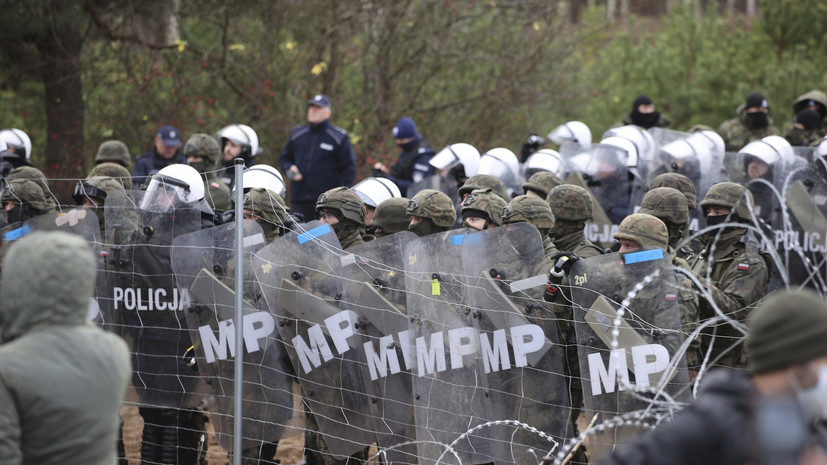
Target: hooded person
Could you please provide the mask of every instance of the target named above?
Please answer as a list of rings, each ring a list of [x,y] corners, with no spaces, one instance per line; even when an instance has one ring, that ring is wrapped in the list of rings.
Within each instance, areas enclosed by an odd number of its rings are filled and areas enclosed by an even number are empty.
[[[773,121],[768,100],[765,95],[756,91],[747,96],[745,103],[739,106],[737,110],[738,116],[724,122],[718,127],[717,131],[725,143],[725,151],[730,152],[736,152],[753,140],[757,140],[772,135],[780,135],[778,128],[773,125]]]
[[[666,118],[657,110],[653,101],[649,96],[643,95],[639,95],[633,102],[631,111],[622,121],[612,127],[619,127],[633,124],[641,127],[647,129],[654,127],[667,127],[671,125],[671,121]]]
[[[95,286],[96,263],[94,255],[82,238],[62,232],[35,232],[15,242],[6,254],[0,289],[0,316],[3,344],[0,348],[0,456],[5,463],[115,464],[120,410],[131,371],[128,347],[118,336],[101,330],[88,321],[88,307]]]

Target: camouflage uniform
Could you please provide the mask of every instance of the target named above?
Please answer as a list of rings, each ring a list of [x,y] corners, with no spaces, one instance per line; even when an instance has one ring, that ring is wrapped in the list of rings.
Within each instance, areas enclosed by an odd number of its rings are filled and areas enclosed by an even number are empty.
[[[323,210],[333,211],[339,222],[331,226],[338,238],[342,249],[346,250],[364,243],[361,232],[365,225],[365,218],[366,208],[360,197],[353,191],[346,187],[337,187],[320,194],[316,204],[316,211],[317,215]],[[329,449],[322,436],[315,418],[306,405],[305,412],[307,419],[307,428],[305,432],[305,459],[307,465],[360,465],[366,462],[369,452],[369,446],[343,460],[337,459],[329,453]]]
[[[686,259],[700,281],[710,292],[715,303],[725,315],[739,321],[744,321],[755,303],[764,295],[769,277],[769,258],[763,256],[757,244],[744,228],[737,228],[731,231],[723,231],[716,240],[716,230],[709,235],[700,254]],[[713,185],[700,205],[706,211],[711,205],[731,208],[731,222],[750,222],[749,209],[753,202],[751,193],[744,187],[735,183],[724,182]],[[717,338],[711,352],[712,361],[743,335],[726,322],[705,329],[701,348],[705,354],[709,347],[714,332]],[[718,363],[727,366],[743,366],[742,346],[738,345],[721,358]],[[711,303],[702,298],[700,304],[700,321],[717,316]],[[707,279],[707,268],[712,269]],[[714,257],[710,255],[714,246]]]
[[[6,222],[22,222],[32,217],[47,213],[54,209],[54,205],[47,196],[39,184],[35,181],[30,179],[15,178],[13,179],[8,179],[2,194],[2,201],[4,208],[6,203],[13,201],[18,204],[19,211],[13,210],[6,210]]]
[[[131,164],[131,155],[126,145],[122,141],[116,140],[109,140],[102,143],[99,147],[94,161],[96,165],[109,162],[118,164],[124,167],[129,167]]]
[[[44,173],[38,169],[30,166],[22,166],[14,169],[9,173],[5,179],[8,181],[14,179],[28,179],[37,183],[45,196],[47,202],[53,206],[53,207],[59,205],[59,203],[51,191],[48,185],[47,179]]]
[[[243,203],[244,209],[250,210],[258,216],[257,223],[261,226],[268,244],[278,237],[282,235],[288,216],[284,200],[276,193],[263,188],[252,188],[244,194]]]
[[[495,226],[501,226],[503,210],[506,206],[505,200],[498,195],[490,188],[475,189],[463,200],[461,208],[461,213],[464,220],[468,217],[475,217],[487,220],[483,229],[487,229],[492,224]],[[471,229],[476,229],[468,224],[465,220],[462,226]]]
[[[788,127],[785,132],[784,137],[790,140],[791,145],[798,145],[813,146],[817,144],[819,140],[827,135],[827,96],[824,92],[817,90],[811,90],[797,97],[793,104],[793,115],[797,114],[804,109],[810,107],[811,102],[815,104],[817,110],[821,117],[819,128],[808,131],[802,135],[801,139],[809,139],[812,143],[802,144],[793,143],[787,135],[794,132],[792,126]]]
[[[767,136],[774,135],[781,135],[777,127],[773,125],[772,117],[768,114],[768,126],[761,128],[754,128],[747,117],[745,105],[741,105],[738,109],[738,117],[723,122],[718,128],[717,133],[724,139],[726,151],[731,152],[736,152],[750,142],[755,140],[759,140]]]
[[[639,212],[652,215],[658,218],[666,225],[669,233],[669,247],[674,248],[689,235],[689,211],[686,196],[679,191],[675,189],[667,187],[659,187],[650,190],[644,195]],[[685,257],[692,251],[686,251],[684,255]]]
[[[231,193],[227,184],[220,180],[215,171],[222,154],[222,150],[215,138],[206,134],[194,134],[189,138],[184,146],[183,153],[185,157],[193,156],[202,157],[202,162],[188,163],[201,173],[205,186],[205,198],[212,209],[218,213],[232,209]]]
[[[478,189],[490,188],[498,195],[506,201],[509,199],[505,185],[502,181],[493,176],[484,174],[478,174],[469,178],[458,190],[460,198],[462,198],[466,195],[470,194],[473,190]]]
[[[555,222],[553,214],[547,203],[543,200],[537,197],[523,195],[514,198],[505,208],[502,215],[502,223],[505,225],[521,222],[526,222],[531,224],[539,230],[543,243],[543,249],[545,261],[545,268],[544,272],[552,268],[551,255],[558,251],[548,235],[549,230],[554,226]]]
[[[623,239],[630,240],[642,249],[660,248],[672,256],[672,264],[675,268],[673,273],[677,287],[672,290],[675,295],[680,313],[682,330],[686,337],[696,330],[699,324],[699,299],[689,275],[693,272],[686,261],[675,256],[672,247],[667,243],[669,236],[668,226],[658,216],[644,212],[642,207],[639,213],[628,216],[622,221],[613,237],[618,240]],[[694,370],[698,368],[702,361],[700,350],[700,343],[697,338],[690,345],[686,353],[687,366]],[[667,347],[676,350],[682,342],[682,338],[667,334],[668,341],[660,340]],[[646,294],[651,294],[655,289],[649,289],[645,287],[638,295],[638,299],[647,300]],[[669,188],[679,199],[684,199],[683,195]],[[662,292],[655,292],[654,295],[662,295]],[[663,193],[655,191],[659,197]],[[659,327],[670,327],[665,325],[661,326],[654,322]],[[647,200],[644,196],[644,206]]]
[[[94,167],[87,176],[87,179],[96,176],[103,176],[115,179],[122,185],[125,190],[132,190],[132,182],[131,173],[124,167],[116,163],[110,162],[102,162]]]
[[[73,199],[77,205],[83,205],[85,197],[91,198],[97,205],[93,207],[89,207],[98,218],[101,233],[103,238],[105,231],[105,219],[104,210],[106,197],[109,193],[117,191],[124,191],[124,187],[118,180],[103,176],[94,176],[78,182],[73,193]]]
[[[554,216],[555,222],[548,235],[559,250],[573,253],[581,258],[587,258],[603,254],[603,250],[587,239],[584,232],[585,223],[593,217],[593,206],[592,197],[586,189],[578,186],[565,184],[551,189],[546,200]],[[566,346],[566,362],[567,374],[570,378],[570,392],[572,403],[572,418],[574,430],[577,431],[576,422],[583,400],[582,385],[580,381],[580,370],[573,314],[571,293],[568,278],[564,278],[559,290],[551,300],[554,312],[557,318],[558,336],[559,341]],[[582,453],[573,461],[585,463],[585,458]]]
[[[446,231],[455,224],[457,217],[453,202],[447,195],[439,191],[432,189],[424,189],[416,194],[408,203],[406,214],[409,216],[415,216],[423,219],[415,225],[409,225],[407,228],[421,237],[434,233]]]
[[[684,175],[677,173],[665,173],[655,177],[649,185],[649,190],[661,187],[667,187],[675,189],[683,193],[687,201],[687,206],[689,210],[693,210],[697,208],[697,192],[695,186],[690,179]]]
[[[367,226],[373,230],[374,237],[379,238],[398,232],[407,230],[410,223],[410,218],[407,213],[407,207],[410,199],[405,198],[391,198],[382,202],[377,206],[372,220]]]
[[[541,199],[545,199],[550,191],[555,187],[564,184],[563,180],[553,173],[549,172],[537,172],[530,177],[522,186],[526,195],[530,195],[529,192],[535,192]]]

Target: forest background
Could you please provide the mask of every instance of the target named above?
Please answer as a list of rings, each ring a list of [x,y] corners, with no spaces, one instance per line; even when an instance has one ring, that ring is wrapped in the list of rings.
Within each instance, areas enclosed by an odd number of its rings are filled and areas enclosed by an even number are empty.
[[[260,161],[274,165],[292,128],[306,123],[306,99],[321,92],[334,99],[332,122],[348,131],[356,150],[361,177],[369,174],[369,163],[396,159],[391,129],[400,116],[411,116],[428,142],[437,150],[450,143],[467,142],[484,151],[500,145],[516,151],[529,133],[542,134],[571,119],[587,122],[596,141],[605,129],[628,113],[635,96],[647,93],[678,130],[702,123],[714,127],[732,117],[749,92],[762,91],[768,96],[776,125],[783,129],[790,122],[793,98],[811,89],[827,90],[827,2],[820,0],[404,0],[0,0],[5,19],[0,35],[0,126],[25,129],[33,141],[33,162],[51,178],[83,178],[90,168],[98,145],[107,138],[124,140],[134,157],[151,149],[154,134],[162,125],[175,125],[185,138],[196,132],[214,133],[229,123],[245,123],[256,129],[264,151]]]

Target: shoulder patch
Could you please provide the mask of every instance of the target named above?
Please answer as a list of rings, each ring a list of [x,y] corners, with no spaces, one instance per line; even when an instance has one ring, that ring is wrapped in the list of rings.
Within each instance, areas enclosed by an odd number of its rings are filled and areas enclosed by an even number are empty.
[[[750,267],[750,264],[745,262],[740,262],[739,264],[738,262],[737,269],[740,271],[748,271]]]
[[[210,184],[211,187],[216,188],[216,189],[220,187],[220,186],[217,182],[211,181]]]

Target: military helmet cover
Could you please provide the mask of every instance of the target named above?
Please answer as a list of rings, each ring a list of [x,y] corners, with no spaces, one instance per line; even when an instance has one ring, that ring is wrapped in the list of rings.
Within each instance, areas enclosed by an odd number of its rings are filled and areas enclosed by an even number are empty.
[[[131,163],[131,155],[125,143],[119,140],[107,140],[99,146],[94,162],[97,164],[105,162],[112,162],[117,163],[123,166],[129,166]]]
[[[506,206],[505,200],[497,194],[490,188],[483,189],[474,189],[462,203],[461,208],[461,213],[463,217],[468,216],[479,216],[473,213],[483,213],[490,222],[498,226],[503,224],[502,219],[503,211]]]
[[[689,221],[688,204],[686,198],[683,193],[675,189],[667,187],[659,187],[649,191],[644,195],[639,212],[655,216],[663,221],[676,225],[686,225]]]
[[[525,191],[532,190],[540,194],[543,198],[547,196],[550,191],[555,187],[564,184],[564,181],[552,172],[542,171],[533,174],[522,186]]]
[[[628,216],[621,222],[613,236],[617,240],[623,239],[632,241],[642,248],[646,249],[655,248],[660,248],[664,250],[668,250],[668,231],[666,225],[659,219],[654,216],[643,213],[637,213]]]
[[[206,158],[211,161],[217,162],[222,153],[222,151],[218,141],[213,137],[207,134],[202,133],[198,133],[192,135],[187,141],[184,146],[183,151],[184,156],[198,156]]]
[[[697,208],[697,194],[695,186],[689,178],[679,173],[664,173],[655,177],[650,184],[649,189],[654,189],[660,187],[669,187],[677,190],[684,194],[687,200],[689,209],[693,210]]]
[[[750,210],[754,204],[752,193],[745,187],[739,184],[731,182],[720,182],[711,187],[700,204],[706,216],[708,207],[713,206],[724,207],[734,209],[731,216],[744,222],[751,222],[751,217]]]
[[[546,200],[550,207],[554,215],[556,220],[560,220],[576,222],[586,221],[592,218],[593,214],[593,205],[591,196],[587,190],[579,186],[564,184],[551,190]]]
[[[361,225],[365,224],[366,209],[364,203],[356,192],[346,187],[337,187],[322,193],[319,197],[316,204],[316,209],[317,213],[324,209],[328,209],[338,211],[342,217]]]
[[[477,174],[469,178],[458,191],[460,196],[461,197],[472,192],[473,190],[478,189],[490,188],[504,199],[508,198],[507,190],[503,182],[496,177],[486,174]]]
[[[548,204],[541,198],[532,196],[522,195],[514,198],[503,210],[503,216],[502,220],[503,224],[508,224],[520,222],[527,222],[533,225],[539,230],[548,230],[554,226],[554,216]]]
[[[381,202],[376,208],[373,218],[368,226],[381,228],[385,233],[390,234],[401,231],[406,231],[411,220],[406,210],[410,199],[399,197],[394,197]]]
[[[416,194],[408,203],[406,214],[410,216],[415,216],[428,219],[435,225],[439,227],[446,228],[453,226],[457,220],[456,211],[453,202],[447,195],[440,191],[432,189],[424,189]]]

